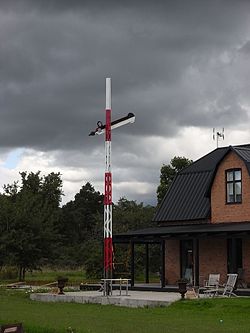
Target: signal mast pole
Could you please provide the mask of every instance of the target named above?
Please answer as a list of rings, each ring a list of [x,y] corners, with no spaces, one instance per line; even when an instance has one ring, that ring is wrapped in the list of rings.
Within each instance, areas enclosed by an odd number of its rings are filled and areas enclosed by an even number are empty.
[[[128,115],[124,117],[111,122],[111,78],[106,78],[106,123],[104,126],[101,121],[98,121],[96,130],[91,132],[89,136],[99,135],[105,133],[105,166],[104,189],[104,279],[112,279],[113,257],[112,230],[112,183],[111,160],[111,131],[116,128],[124,125],[130,123],[134,123],[135,117],[133,113],[129,113]],[[109,285],[105,284],[108,289],[104,291],[108,296],[109,292]]]
[[[111,161],[111,78],[106,78],[106,117],[105,140],[105,173],[104,196],[104,279],[112,278],[113,253],[112,238],[112,184]]]

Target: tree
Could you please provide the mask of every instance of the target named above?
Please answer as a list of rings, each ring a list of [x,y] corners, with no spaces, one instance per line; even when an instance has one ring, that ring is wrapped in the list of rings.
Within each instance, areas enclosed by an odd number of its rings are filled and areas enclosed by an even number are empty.
[[[1,206],[0,213],[0,270],[8,261],[7,242],[8,244],[8,233],[10,228],[12,216],[11,218],[11,206],[7,196],[3,194],[0,194],[0,208]]]
[[[144,206],[143,203],[138,203],[132,200],[128,200],[124,198],[120,198],[117,204],[113,205],[113,230],[114,234],[119,233],[125,233],[128,231],[151,227],[155,225],[152,221],[155,211],[155,207],[148,205]],[[114,272],[118,277],[125,273],[127,277],[130,269],[130,261],[131,257],[130,248],[130,244],[115,244],[114,255]],[[135,264],[138,272],[142,272],[144,264],[145,247],[143,246],[137,245],[136,248]]]
[[[103,195],[96,191],[90,183],[86,183],[75,196],[74,200],[67,203],[62,209],[60,232],[63,236],[61,250],[61,263],[74,267],[75,266],[83,265],[85,269],[87,277],[92,278],[97,278],[102,275],[103,267]],[[143,203],[138,204],[134,201],[130,201],[122,197],[117,204],[113,204],[113,229],[114,233],[119,232],[125,232],[129,230],[143,227],[150,226],[154,212],[154,207],[148,206],[143,206]],[[123,261],[126,254],[122,253]]]
[[[72,267],[82,265],[88,260],[90,254],[89,248],[91,252],[96,250],[95,243],[96,245],[96,240],[101,239],[103,232],[102,220],[103,212],[103,196],[100,192],[95,190],[93,186],[88,181],[75,196],[74,200],[70,201],[62,207],[62,214],[59,229],[59,231],[62,236],[62,245],[60,251],[62,255],[60,260],[61,264],[68,265]]]
[[[193,161],[185,157],[183,157],[175,156],[172,160],[171,158],[170,164],[166,165],[164,163],[161,169],[160,180],[160,184],[157,189],[157,194],[158,204],[160,204],[173,180],[177,173],[181,171],[184,168],[190,165]]]
[[[155,207],[148,205],[144,206],[142,202],[138,204],[135,200],[129,200],[123,197],[118,200],[117,204],[113,205],[113,222],[114,220],[113,229],[114,233],[119,233],[134,230],[141,228],[153,226],[152,223],[153,216],[155,212]]]
[[[74,200],[69,202],[62,207],[61,233],[67,235],[66,242],[70,243],[74,242],[76,243],[80,243],[91,236],[95,229],[95,215],[98,213],[102,214],[103,210],[103,195],[101,195],[99,191],[95,191],[94,187],[88,182],[80,189],[80,191],[75,196]]]
[[[21,183],[20,187],[16,182],[11,185],[4,186],[5,193],[2,195],[1,200],[4,208],[0,215],[0,222],[1,230],[5,230],[1,235],[1,239],[4,243],[5,255],[4,261],[9,264],[16,265],[19,271],[19,279],[24,280],[26,269],[34,269],[38,267],[47,260],[50,260],[53,255],[57,240],[56,226],[59,218],[59,205],[62,193],[62,182],[59,173],[51,173],[46,176],[40,176],[40,172],[27,174],[26,172],[21,172]],[[8,216],[5,214],[8,210]]]

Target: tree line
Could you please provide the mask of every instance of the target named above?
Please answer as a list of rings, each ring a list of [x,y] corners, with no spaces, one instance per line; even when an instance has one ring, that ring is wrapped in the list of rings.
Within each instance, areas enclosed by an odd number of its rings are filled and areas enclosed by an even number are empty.
[[[62,206],[60,206],[63,194],[61,174],[53,172],[44,176],[39,172],[21,172],[19,181],[4,186],[0,199],[0,268],[7,266],[17,267],[19,280],[24,280],[26,271],[38,269],[45,266],[57,266],[75,268],[83,265],[88,277],[97,277],[102,275],[103,204],[103,195],[88,182],[84,185],[71,201]],[[113,205],[113,232],[117,233],[152,226],[152,220],[156,207],[148,205],[124,198],[120,198],[118,202]],[[161,182],[158,188],[158,204],[163,199],[165,185],[165,193],[173,178],[173,169],[176,167],[171,164],[161,168]],[[128,260],[128,255],[124,252],[118,251],[117,256],[122,261]],[[177,162],[182,158],[176,157]],[[190,161],[186,159],[187,164]]]
[[[74,268],[81,266],[85,268],[88,277],[102,276],[102,248],[103,226],[103,195],[92,186],[88,181],[75,196],[73,200],[60,207],[62,195],[62,182],[60,173],[53,173],[43,176],[39,172],[26,174],[24,171],[20,175],[22,181],[4,186],[4,193],[0,194],[0,268],[6,266],[13,266],[18,268],[19,281],[24,280],[26,271],[38,269],[44,266],[56,266]],[[140,228],[150,223],[154,213],[154,207],[147,206],[122,198],[113,207],[113,217],[116,222],[114,226],[114,232],[126,231],[133,228]]]

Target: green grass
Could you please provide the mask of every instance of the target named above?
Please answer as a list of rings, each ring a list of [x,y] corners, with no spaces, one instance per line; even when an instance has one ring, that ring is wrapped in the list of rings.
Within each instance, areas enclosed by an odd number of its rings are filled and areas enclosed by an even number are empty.
[[[42,332],[55,333],[67,332],[67,327],[72,327],[78,333],[128,333],[132,332],[141,333],[199,333],[218,333],[222,332],[229,333],[242,333],[250,331],[250,299],[246,298],[218,299],[179,301],[166,308],[150,308],[136,309],[119,307],[88,304],[60,303],[42,303],[29,300],[29,295],[21,291],[13,291],[0,289],[0,323],[7,323],[22,322],[26,333],[38,333]]]
[[[39,271],[28,272],[27,271],[25,280],[28,284],[33,282],[37,284],[38,282],[41,283],[47,283],[54,282],[58,276],[65,276],[69,278],[69,283],[73,284],[76,283],[78,284],[86,280],[85,272],[82,270],[65,270],[46,269]]]
[[[57,277],[60,276],[65,276],[69,278],[69,285],[78,285],[82,282],[83,282],[87,281],[85,273],[86,272],[82,269],[74,270],[52,269],[44,268],[46,269],[39,270],[35,270],[31,272],[26,272],[25,278],[25,282],[28,284],[40,285],[55,282]],[[13,279],[0,279],[0,285],[17,281],[17,278]]]
[[[150,272],[149,275],[149,283],[160,283],[160,276],[155,273]],[[135,279],[135,283],[145,283],[145,273],[143,272],[136,274]]]
[[[69,285],[78,285],[82,282],[100,282],[100,279],[92,279],[90,280],[86,278],[85,270],[80,268],[76,270],[51,268],[44,268],[40,270],[27,271],[25,277],[25,282],[28,284],[40,285],[50,283],[56,281],[57,276],[65,276],[69,278]],[[18,281],[17,274],[15,278],[3,278],[0,272],[0,285],[14,282]],[[160,283],[160,277],[155,273],[151,272],[149,276],[150,283]],[[136,283],[145,283],[145,272],[141,272],[136,275],[135,279]],[[118,272],[116,276],[120,277]],[[121,277],[125,277],[122,274]],[[128,274],[126,277],[128,277],[129,273]]]

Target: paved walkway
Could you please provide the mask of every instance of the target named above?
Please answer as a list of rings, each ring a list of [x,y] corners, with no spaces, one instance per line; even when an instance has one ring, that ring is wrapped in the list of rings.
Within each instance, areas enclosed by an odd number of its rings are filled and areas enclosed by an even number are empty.
[[[161,292],[139,291],[130,291],[128,296],[125,295],[125,291],[123,291],[124,295],[119,296],[119,291],[114,290],[112,296],[103,296],[101,292],[95,291],[68,292],[63,295],[54,294],[48,293],[34,293],[29,297],[33,300],[47,302],[64,302],[87,303],[92,303],[105,305],[110,304],[119,306],[134,307],[144,307],[167,306],[176,301],[180,299],[180,294],[172,292]]]

